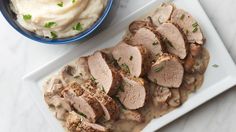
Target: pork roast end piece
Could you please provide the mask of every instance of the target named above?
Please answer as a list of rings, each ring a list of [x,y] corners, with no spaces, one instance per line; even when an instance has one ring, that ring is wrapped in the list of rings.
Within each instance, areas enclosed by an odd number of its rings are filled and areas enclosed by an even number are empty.
[[[199,25],[198,24],[196,20],[187,12],[181,9],[175,9],[172,14],[171,17],[171,22],[172,22],[178,25],[183,31],[186,35],[187,39],[189,42],[189,43],[193,43],[202,44],[204,43],[204,37]]]
[[[117,60],[117,62],[121,68],[124,72],[131,75],[132,76],[138,77],[143,75],[145,74],[147,65],[147,60],[146,62],[148,55],[147,51],[144,47],[140,46],[133,46],[129,45],[124,42],[121,42],[115,47],[112,53],[115,60]]]
[[[141,45],[147,49],[150,54],[152,59],[155,59],[157,55],[161,54],[163,49],[162,46],[162,41],[161,41],[159,36],[149,29],[145,28],[140,28],[130,39],[130,44],[135,45]]]
[[[175,57],[167,54],[164,54],[152,65],[151,69],[148,74],[148,78],[155,83],[164,87],[172,87],[177,88],[181,85],[183,78],[184,73],[184,69],[181,63],[178,58]]]
[[[165,23],[161,25],[157,28],[157,31],[161,34],[164,39],[163,40],[164,45],[167,47],[168,52],[169,52],[183,59],[186,57],[187,53],[187,46],[188,46],[186,42],[185,41],[185,37],[179,29],[174,24],[170,23]]]
[[[174,9],[174,6],[171,4],[163,3],[158,9],[154,11],[154,12],[151,16],[153,23],[157,26],[161,25],[163,23],[167,22],[169,20]]]
[[[116,89],[118,84],[121,79],[120,75],[114,68],[110,67],[109,66],[106,61],[102,53],[101,52],[97,52],[88,58],[88,63],[90,71],[90,72],[95,80],[98,84],[97,86],[101,88],[109,95],[113,95],[116,93],[117,89]]]
[[[144,106],[144,105],[146,101],[147,95],[147,90],[144,85],[144,82],[139,81],[125,77],[123,79],[122,88],[118,93],[118,97],[120,101],[123,105],[126,108],[132,110],[138,109]]]

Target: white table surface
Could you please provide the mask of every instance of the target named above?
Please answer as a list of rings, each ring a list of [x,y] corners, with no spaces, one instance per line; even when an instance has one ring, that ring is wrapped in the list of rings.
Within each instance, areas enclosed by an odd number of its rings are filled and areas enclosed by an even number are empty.
[[[65,45],[57,46],[41,45],[36,42],[29,40],[22,36],[9,26],[9,25],[0,14],[0,91],[0,132],[50,132],[48,124],[29,96],[30,93],[22,86],[21,78],[25,74],[55,58],[67,50],[74,47],[74,45]],[[236,132],[236,86],[230,90],[213,99],[172,123],[161,129],[160,132],[223,132]],[[235,61],[236,62],[236,0],[230,0],[225,1],[219,0],[202,0],[203,6],[223,40],[225,44]],[[150,0],[125,0],[121,0],[118,11],[114,16],[113,22],[117,21],[144,4]]]

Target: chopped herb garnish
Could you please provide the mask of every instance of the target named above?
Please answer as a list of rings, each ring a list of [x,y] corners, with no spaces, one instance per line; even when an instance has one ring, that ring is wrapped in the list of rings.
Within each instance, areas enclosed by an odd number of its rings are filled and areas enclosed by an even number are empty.
[[[129,58],[131,62],[133,60],[133,56],[129,56],[131,57]]]
[[[167,46],[175,49],[175,48],[170,41],[166,38],[165,37],[164,42]]]
[[[186,34],[190,33],[188,32],[190,31],[186,30]]]
[[[83,29],[81,23],[77,23],[73,28],[73,30],[81,31]]]
[[[64,3],[62,2],[61,2],[57,4],[59,7],[63,7]]]
[[[82,73],[78,73],[80,74],[73,77],[75,78],[79,78],[83,76],[83,74]]]
[[[80,112],[77,112],[78,114],[86,118],[88,117],[84,114],[85,113]]]
[[[48,22],[46,23],[45,23],[44,27],[47,28],[51,28],[56,25],[56,22]]]
[[[115,96],[113,96],[113,99],[117,102],[118,102],[122,109],[126,110],[125,106],[123,104],[120,100],[119,97]]]
[[[119,57],[118,60],[119,62],[121,59],[121,57]]]
[[[156,83],[157,83],[157,79],[154,79],[153,82]]]
[[[216,64],[215,64],[213,65],[212,66],[212,67],[217,68],[220,66]]]
[[[51,37],[52,39],[56,39],[58,37],[56,33],[54,32],[49,32],[51,33]]]
[[[155,43],[154,41],[152,45],[155,45],[153,46],[158,45],[158,44],[157,40]]]
[[[198,25],[198,23],[196,22],[192,24],[193,27],[197,27]]]
[[[23,15],[23,19],[26,21],[31,20],[32,16],[29,14],[25,15]]]
[[[130,70],[127,64],[122,64],[121,67],[121,69],[127,73],[130,73]]]
[[[156,72],[160,72],[164,67],[162,66],[160,67],[159,67],[153,70]]]
[[[198,27],[195,27],[192,32],[194,33],[198,31]]]
[[[104,87],[102,85],[101,90],[104,92],[106,92]]]
[[[124,85],[122,83],[118,86],[118,90],[122,92],[124,92]]]
[[[92,76],[90,79],[91,80],[93,85],[97,85],[96,79]]]
[[[75,3],[76,0],[72,0],[72,3]]]
[[[182,21],[185,17],[185,14],[182,14],[180,18]]]

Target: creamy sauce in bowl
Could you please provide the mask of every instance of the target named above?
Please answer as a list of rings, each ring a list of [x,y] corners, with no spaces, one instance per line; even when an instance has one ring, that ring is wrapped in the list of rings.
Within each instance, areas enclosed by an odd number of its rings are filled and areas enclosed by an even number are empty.
[[[22,27],[41,36],[52,38],[64,38],[74,36],[84,31],[93,25],[97,21],[107,4],[107,0],[11,0],[11,8],[15,13],[17,17],[17,20]]]

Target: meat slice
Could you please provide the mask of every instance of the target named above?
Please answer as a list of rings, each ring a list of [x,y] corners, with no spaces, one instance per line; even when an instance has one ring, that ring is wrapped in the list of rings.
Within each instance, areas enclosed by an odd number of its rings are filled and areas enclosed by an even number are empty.
[[[152,59],[156,58],[156,56],[162,53],[162,43],[159,36],[154,33],[154,32],[149,29],[145,28],[141,28],[138,30],[137,31],[133,37],[131,37],[130,42],[133,45],[141,45],[147,49],[150,54]]]
[[[104,93],[103,91],[99,90],[98,90],[89,84],[88,84],[84,86],[83,87],[83,88],[97,99],[101,106],[104,113],[104,118],[107,120],[115,120],[117,119],[120,112],[119,108],[115,101],[109,96]]]
[[[67,129],[71,132],[106,132],[109,130],[103,126],[102,126],[98,124],[88,122],[85,120],[83,119],[85,118],[80,115],[74,112],[70,112],[66,120],[66,123],[65,124]]]
[[[97,52],[88,58],[88,64],[90,71],[91,74],[98,84],[96,85],[99,87],[103,89],[109,95],[113,95],[116,93],[117,89],[116,89],[119,82],[121,78],[119,73],[114,68],[110,67],[109,66],[106,61],[105,58],[101,52]]]
[[[124,42],[122,42],[116,46],[113,51],[112,54],[115,60],[116,58],[117,62],[121,68],[124,72],[131,75],[132,76],[138,77],[144,75],[147,68],[147,60],[145,63],[145,59],[146,61],[148,56],[147,50],[144,47],[140,46],[133,46],[129,45]]]
[[[141,28],[145,27],[147,24],[147,22],[145,21],[140,20],[138,21],[133,21],[129,26],[129,31],[133,34],[134,34]]]
[[[154,12],[151,16],[153,23],[157,26],[159,26],[163,23],[167,22],[169,20],[174,9],[174,6],[171,4],[163,3],[158,9],[154,11]]]
[[[171,14],[171,22],[176,24],[183,30],[186,35],[187,39],[189,43],[195,43],[202,44],[204,43],[204,39],[203,34],[200,28],[200,27],[195,19],[187,12],[181,9],[176,9],[173,12],[172,16]]]
[[[103,115],[103,112],[100,103],[92,96],[88,94],[84,93],[84,94],[80,96],[76,96],[76,94],[72,94],[74,93],[70,91],[70,93],[66,92],[65,93],[64,95],[66,99],[70,101],[70,102],[76,110],[78,112],[82,115],[86,117],[89,121],[94,123],[98,119]]]
[[[167,87],[173,87],[177,88],[181,85],[183,77],[184,71],[184,69],[181,63],[178,58],[175,57],[167,54],[163,54],[152,66],[150,71],[148,74],[148,78],[155,83],[162,86]]]
[[[186,49],[187,44],[183,35],[181,32],[174,24],[170,23],[165,23],[161,25],[157,28],[157,31],[161,34],[164,39],[163,40],[164,43],[167,48],[168,52],[169,52],[175,55],[181,57],[179,58],[184,59],[186,57],[187,53],[187,47]]]
[[[123,81],[122,90],[121,89],[118,93],[118,97],[120,101],[123,105],[126,108],[132,110],[138,109],[144,106],[147,96],[147,91],[144,85],[144,84],[143,80],[137,80],[131,79],[127,77],[123,77]]]
[[[144,116],[140,113],[138,111],[132,110],[122,110],[121,115],[120,113],[120,118],[121,120],[125,120],[134,121],[140,123],[144,121]]]

